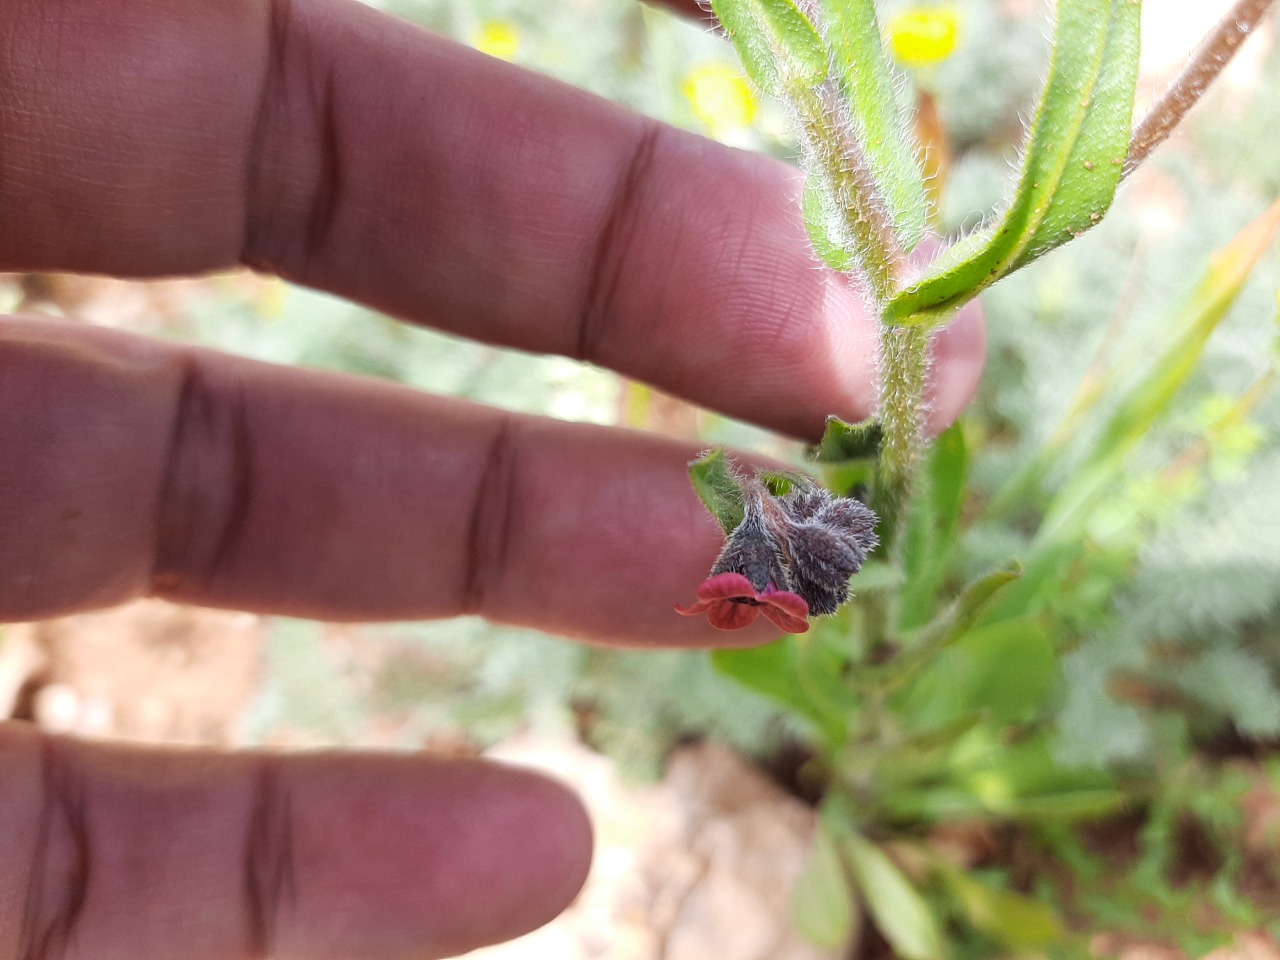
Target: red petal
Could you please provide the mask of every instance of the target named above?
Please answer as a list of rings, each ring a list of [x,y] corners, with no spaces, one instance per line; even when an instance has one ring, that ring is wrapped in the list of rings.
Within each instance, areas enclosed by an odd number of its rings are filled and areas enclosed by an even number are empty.
[[[712,606],[715,601],[704,600],[700,600],[687,607],[677,604],[673,607],[676,613],[686,616],[695,616],[703,613]]]
[[[759,608],[767,618],[780,629],[789,634],[799,634],[809,631],[810,625],[806,619],[799,618],[787,612],[768,605]]]
[[[727,600],[712,605],[708,615],[708,620],[712,626],[722,630],[732,630],[745,628],[755,622],[763,609],[767,614],[767,608],[756,605],[735,603]]]
[[[697,588],[697,596],[701,601],[724,600],[741,597],[755,598],[757,595],[754,587],[746,577],[737,573],[726,572],[707,579]]]
[[[807,604],[804,599],[793,593],[781,591],[763,593],[760,598],[764,605],[760,610],[768,619],[781,629],[789,633],[803,633],[809,629]]]

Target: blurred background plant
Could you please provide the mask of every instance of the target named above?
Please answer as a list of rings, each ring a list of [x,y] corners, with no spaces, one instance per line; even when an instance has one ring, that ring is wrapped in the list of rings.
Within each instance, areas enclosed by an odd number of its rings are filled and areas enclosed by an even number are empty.
[[[1280,940],[1280,495],[1280,404],[1274,391],[1280,270],[1269,237],[1280,180],[1280,57],[1269,25],[1247,48],[1181,134],[1130,179],[1107,218],[1086,237],[1007,279],[984,295],[990,354],[981,393],[962,421],[931,448],[909,575],[908,629],[923,627],[960,585],[1020,557],[1023,576],[932,655],[844,684],[839,673],[855,604],[805,637],[736,656],[592,649],[475,621],[340,628],[283,619],[268,622],[263,681],[244,722],[250,743],[378,743],[474,751],[528,729],[568,731],[617,760],[636,781],[658,776],[673,746],[691,738],[719,738],[758,760],[799,796],[825,803],[815,854],[797,892],[797,921],[818,942],[863,956],[1116,955],[1136,943],[1197,957],[1246,929]],[[272,361],[350,370],[505,407],[743,446],[800,462],[797,445],[574,362],[490,348],[396,323],[354,305],[246,273],[144,285],[45,275],[0,278],[0,306],[82,316]],[[478,47],[735,146],[793,156],[786,112],[754,93],[729,46],[706,28],[626,0],[387,0],[379,6]],[[970,231],[999,202],[1048,49],[1043,5],[1009,0],[924,3],[880,2],[893,53],[909,71],[939,233]],[[1221,10],[1209,3],[1147,0],[1142,97],[1149,97]],[[853,582],[860,596],[905,586],[875,565]]]
[[[1075,110],[1103,143],[1112,107],[1120,146],[1129,141],[1129,104],[1092,96],[1084,73],[1058,88],[1089,19],[1126,34],[1124,6],[1059,4],[1050,81],[1026,143],[1022,179],[997,232],[978,230],[957,247],[974,267],[946,254],[903,294],[895,260],[915,243],[911,207],[884,146],[868,139],[853,155],[824,126],[832,98],[847,96],[853,116],[895,108],[873,102],[874,52],[839,18],[874,20],[867,5],[796,7],[783,0],[721,0],[716,6],[754,78],[790,104],[806,143],[808,182],[821,198],[805,213],[817,252],[835,270],[859,263],[882,310],[882,405],[876,431],[833,424],[816,453],[832,488],[865,496],[880,511],[888,547],[854,582],[862,602],[773,647],[713,654],[720,670],[807,718],[815,756],[808,771],[824,812],[814,854],[797,890],[797,918],[814,940],[836,948],[859,937],[868,918],[896,955],[914,958],[1032,949],[1088,952],[1095,945],[1068,916],[1080,903],[1049,876],[975,876],[972,861],[940,854],[928,832],[962,823],[1014,830],[1051,863],[1062,841],[1047,825],[1093,822],[1127,807],[1145,806],[1144,855],[1124,891],[1145,891],[1133,927],[1161,931],[1186,949],[1246,921],[1276,915],[1274,889],[1240,893],[1242,856],[1218,853],[1210,868],[1219,898],[1171,894],[1179,833],[1160,821],[1195,822],[1211,849],[1236,819],[1204,817],[1212,803],[1192,811],[1176,787],[1211,729],[1253,738],[1276,734],[1274,667],[1239,641],[1250,612],[1277,608],[1274,579],[1248,602],[1203,575],[1177,584],[1177,598],[1146,573],[1155,562],[1195,570],[1220,541],[1180,541],[1175,558],[1160,550],[1187,517],[1214,507],[1207,490],[1234,461],[1236,478],[1260,468],[1269,500],[1265,431],[1253,420],[1272,392],[1278,351],[1274,306],[1253,324],[1252,354],[1232,389],[1200,396],[1200,422],[1184,423],[1206,349],[1270,247],[1280,214],[1275,203],[1191,271],[1142,304],[1165,312],[1143,326],[1122,287],[1109,291],[1110,322],[1098,323],[1101,303],[1046,355],[1044,394],[1066,403],[1033,419],[1007,407],[960,423],[932,445],[916,475],[912,336],[937,304],[960,302],[1010,269],[1095,225],[1111,198],[1061,199],[1072,228],[1042,239],[1035,217],[1055,217],[1054,169],[1094,171],[1121,162],[1104,151],[1076,157],[1075,133],[1059,123]],[[887,17],[888,47],[916,76],[916,127],[944,218],[954,149],[936,90],[959,29],[954,6],[913,7]],[[994,327],[1006,302],[1018,305],[993,338],[1025,364],[1059,320],[1016,275],[989,291]],[[1064,273],[1065,292],[1099,285],[1077,268],[1090,269],[1087,241],[1048,260]],[[1111,236],[1110,263],[1141,269],[1142,238],[1131,221]],[[1119,91],[1125,40],[1096,54]],[[824,99],[806,92],[828,75],[826,44],[840,85]],[[824,25],[816,33],[804,18],[811,9]],[[981,477],[983,460],[1000,472]]]

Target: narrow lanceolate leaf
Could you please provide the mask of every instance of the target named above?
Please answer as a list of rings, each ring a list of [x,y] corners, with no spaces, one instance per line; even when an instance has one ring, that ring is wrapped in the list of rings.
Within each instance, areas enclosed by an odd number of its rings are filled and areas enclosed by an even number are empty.
[[[1209,340],[1235,302],[1260,258],[1270,247],[1280,224],[1280,201],[1275,202],[1216,253],[1171,327],[1165,345],[1149,363],[1147,371],[1118,405],[1092,449],[1088,468],[1075,474],[1072,482],[1055,497],[1037,538],[1042,545],[1073,536],[1088,507],[1105,495],[1124,466],[1126,457],[1165,412],[1197,368]]]
[[[878,929],[892,947],[895,955],[910,960],[934,960],[942,957],[944,953],[939,925],[924,898],[883,851],[862,836],[849,832],[843,838],[843,850],[858,888]]]
[[[1060,939],[1064,932],[1063,924],[1051,906],[1010,890],[993,888],[954,868],[946,867],[941,872],[948,887],[972,925],[1013,950],[1037,950],[1051,945]]]
[[[829,57],[821,37],[811,20],[790,0],[711,0],[712,9],[732,41],[748,73],[764,93],[782,98],[789,92],[820,84],[827,78]]]
[[[860,689],[890,689],[902,686],[935,661],[941,651],[962,639],[994,604],[1006,587],[1018,580],[1023,574],[1021,565],[1015,560],[1004,567],[975,579],[962,588],[958,597],[917,632],[906,652],[883,666],[863,669],[856,681]],[[910,614],[904,614],[903,619],[910,623]]]
[[[727,536],[741,524],[744,514],[744,502],[739,479],[722,449],[717,448],[707,452],[689,465],[689,475],[695,491]]]
[[[821,949],[835,952],[849,944],[855,929],[855,894],[830,831],[820,822],[808,862],[793,888],[792,913],[799,932]]]
[[[962,425],[958,422],[940,435],[930,448],[919,480],[920,486],[906,526],[903,559],[907,582],[900,599],[899,629],[911,630],[928,622],[936,607],[938,593],[949,566],[965,498],[968,456]]]
[[[950,644],[967,632],[1002,590],[1022,575],[1021,565],[1016,561],[1011,561],[1006,566],[973,580],[962,589],[958,598],[944,611],[924,628],[916,641],[920,647],[932,651]]]
[[[864,150],[867,168],[904,249],[910,251],[924,236],[928,210],[925,189],[910,128],[896,90],[898,86],[887,58],[873,0],[818,0],[824,32],[844,96],[855,138]]]
[[[1109,208],[1122,173],[1129,143],[1139,50],[1141,4],[1135,0],[1058,0],[1050,71],[1024,151],[1019,183],[1013,201],[999,221],[949,248],[915,284],[889,302],[885,316],[891,322],[907,325],[940,323],[988,285],[1094,226]]]

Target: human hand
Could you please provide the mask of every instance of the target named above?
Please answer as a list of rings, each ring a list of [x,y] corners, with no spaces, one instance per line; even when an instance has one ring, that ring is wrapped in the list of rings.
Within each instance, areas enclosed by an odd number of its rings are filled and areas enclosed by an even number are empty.
[[[857,292],[812,265],[798,212],[796,175],[785,166],[663,127],[587,95],[456,46],[349,0],[12,0],[0,7],[0,210],[0,268],[77,270],[137,276],[195,273],[244,264],[479,340],[588,359],[713,408],[799,436],[816,437],[828,412],[859,419],[873,404],[871,324]],[[649,436],[506,414],[358,378],[269,366],[96,328],[11,318],[0,331],[0,619],[31,619],[108,605],[145,594],[201,604],[332,619],[409,619],[470,613],[590,639],[633,644],[710,644],[724,635],[670,610],[704,575],[721,542],[684,478],[693,448]],[[30,873],[21,854],[0,867],[0,912],[0,956],[42,956],[31,931],[66,931],[67,951],[106,956],[250,956],[259,945],[235,932],[270,922],[274,955],[440,955],[511,935],[555,913],[580,882],[590,844],[579,807],[557,788],[505,770],[378,759],[273,760],[115,751],[48,741],[9,729],[0,822],[15,844],[62,816],[45,873]],[[290,834],[315,844],[292,861],[294,909],[248,897],[260,802],[249,787],[275,768],[325,783],[287,789]],[[940,423],[954,416],[971,393],[982,361],[981,326],[970,316],[939,338],[933,410]],[[169,882],[187,870],[209,887]]]

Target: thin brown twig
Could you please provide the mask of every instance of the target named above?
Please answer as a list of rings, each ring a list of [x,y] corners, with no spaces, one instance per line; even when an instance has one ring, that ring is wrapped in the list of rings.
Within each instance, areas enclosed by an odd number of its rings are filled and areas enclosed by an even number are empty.
[[[1123,172],[1126,177],[1142,163],[1153,150],[1167,138],[1230,61],[1241,44],[1257,26],[1275,0],[1239,0],[1201,42],[1179,74],[1134,130]]]

